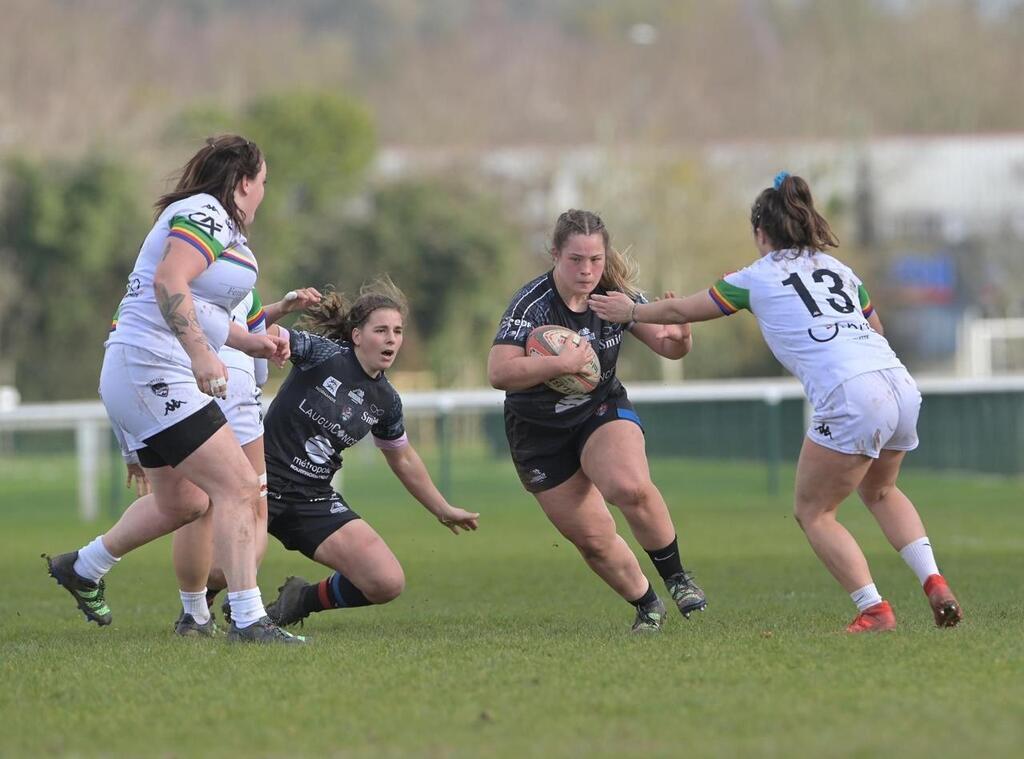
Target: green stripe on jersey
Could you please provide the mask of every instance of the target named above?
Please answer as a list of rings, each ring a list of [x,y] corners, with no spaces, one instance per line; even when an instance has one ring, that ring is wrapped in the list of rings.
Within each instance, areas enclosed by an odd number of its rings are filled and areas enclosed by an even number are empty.
[[[247,316],[247,320],[257,316],[263,308],[263,303],[257,291],[253,288],[252,293],[252,304]]]
[[[188,237],[194,238],[194,242],[207,249],[209,258],[215,260],[222,254],[224,247],[216,238],[209,233],[209,229],[183,216],[175,216],[170,223],[171,232],[177,230],[184,233]]]
[[[870,297],[864,285],[862,284],[858,286],[858,292],[860,305],[862,309],[867,306],[870,302]]]
[[[724,298],[736,309],[750,309],[750,303],[749,290],[730,284],[724,279],[720,279],[714,286],[715,290]]]

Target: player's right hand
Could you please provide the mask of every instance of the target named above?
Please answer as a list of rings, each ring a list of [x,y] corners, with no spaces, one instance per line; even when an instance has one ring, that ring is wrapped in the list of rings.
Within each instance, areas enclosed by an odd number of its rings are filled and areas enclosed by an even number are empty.
[[[134,486],[136,491],[137,497],[141,498],[151,492],[151,487],[144,469],[140,464],[132,462],[126,464],[127,471],[126,482],[126,487],[130,489]]]

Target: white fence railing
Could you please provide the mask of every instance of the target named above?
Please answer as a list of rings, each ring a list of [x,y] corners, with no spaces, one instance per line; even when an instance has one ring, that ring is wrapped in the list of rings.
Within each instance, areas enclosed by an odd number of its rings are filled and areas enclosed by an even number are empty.
[[[99,401],[38,404],[23,404],[0,411],[0,432],[22,430],[72,430],[75,434],[77,461],[79,514],[85,521],[97,518],[100,512],[100,473],[110,451],[109,422],[103,405]],[[802,388],[794,379],[754,379],[743,380],[689,381],[678,384],[629,383],[629,398],[635,402],[687,402],[759,400],[772,407],[785,400],[803,398]],[[502,407],[504,392],[490,389],[406,392],[402,394],[404,409],[409,416],[431,415],[443,419],[449,415],[466,412],[497,411]],[[983,378],[918,378],[918,384],[923,394],[1024,393],[1024,375]],[[440,478],[442,484],[449,480],[450,453],[442,435],[442,460]]]

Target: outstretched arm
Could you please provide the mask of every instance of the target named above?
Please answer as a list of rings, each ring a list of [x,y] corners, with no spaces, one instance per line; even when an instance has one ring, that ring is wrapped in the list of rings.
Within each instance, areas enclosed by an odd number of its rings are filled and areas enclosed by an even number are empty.
[[[648,303],[635,303],[623,293],[613,292],[606,295],[590,295],[589,307],[602,318],[608,321],[624,323],[632,322],[658,324],[686,324],[691,322],[711,320],[725,315],[706,290],[683,298],[670,298]]]
[[[387,463],[409,493],[453,533],[458,534],[460,530],[477,530],[479,514],[466,511],[450,504],[435,486],[424,464],[412,445],[407,444],[397,448],[381,448]]]

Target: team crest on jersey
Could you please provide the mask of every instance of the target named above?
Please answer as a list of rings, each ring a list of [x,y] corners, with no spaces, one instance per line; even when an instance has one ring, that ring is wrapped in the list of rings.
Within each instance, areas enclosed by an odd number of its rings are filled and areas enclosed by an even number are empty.
[[[328,376],[321,384],[321,389],[325,391],[325,395],[329,395],[332,399],[336,399],[337,393],[341,386],[341,382],[336,378],[332,376]]]
[[[169,393],[169,387],[163,378],[157,378],[150,382],[149,386],[154,395],[161,397],[167,397]]]
[[[592,331],[588,327],[584,327],[579,330],[579,335],[584,338],[589,342],[593,342],[596,337]]]
[[[341,418],[342,422],[346,422],[350,420],[353,414],[353,410],[351,406],[345,405],[341,412]]]
[[[348,392],[348,397],[355,403],[361,405],[364,401],[364,390],[357,388]]]

